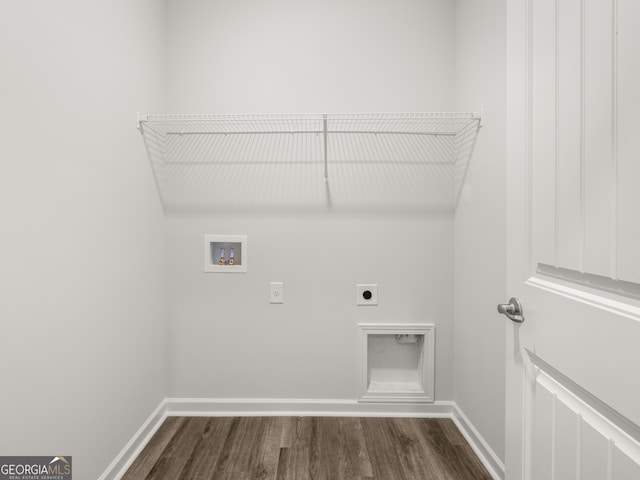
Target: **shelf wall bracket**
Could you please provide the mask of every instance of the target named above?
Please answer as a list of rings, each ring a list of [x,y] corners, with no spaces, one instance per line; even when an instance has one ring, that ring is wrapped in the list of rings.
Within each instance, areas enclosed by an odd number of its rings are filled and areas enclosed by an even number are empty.
[[[138,112],[137,115],[137,129],[142,132],[142,127],[141,122],[149,120],[148,119],[148,115],[144,114],[142,114]]]
[[[328,124],[327,115],[323,113],[323,131],[324,153],[324,182],[328,184],[328,153],[327,149],[328,141]]]
[[[484,125],[483,110],[478,111],[480,112],[474,112],[473,114],[473,118],[475,118],[479,119],[478,125],[478,129],[483,127]]]

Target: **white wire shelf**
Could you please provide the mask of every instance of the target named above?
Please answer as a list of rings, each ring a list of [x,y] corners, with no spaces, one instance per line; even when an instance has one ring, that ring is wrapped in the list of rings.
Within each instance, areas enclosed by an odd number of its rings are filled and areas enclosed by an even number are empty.
[[[263,114],[223,115],[195,114],[138,114],[138,122],[165,209],[178,208],[220,208],[258,203],[262,206],[277,204],[319,205],[366,204],[369,197],[385,204],[414,204],[441,208],[455,206],[482,121],[481,112],[466,113]]]

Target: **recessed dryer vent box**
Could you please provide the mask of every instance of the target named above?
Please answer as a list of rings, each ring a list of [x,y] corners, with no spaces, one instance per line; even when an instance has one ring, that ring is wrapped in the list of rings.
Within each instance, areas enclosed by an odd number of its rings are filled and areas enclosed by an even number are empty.
[[[360,345],[361,352],[360,381],[360,402],[392,402],[397,403],[434,402],[434,324],[358,324],[361,330]]]
[[[247,248],[247,235],[205,235],[204,242],[204,272],[210,273],[215,272],[223,273],[234,272],[247,272],[248,255]]]

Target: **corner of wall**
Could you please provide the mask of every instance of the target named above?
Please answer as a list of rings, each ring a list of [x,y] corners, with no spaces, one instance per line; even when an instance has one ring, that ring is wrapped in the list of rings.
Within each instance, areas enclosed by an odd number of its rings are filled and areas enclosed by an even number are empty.
[[[455,216],[454,319],[454,400],[482,437],[499,458],[504,458],[504,398],[505,392],[504,373],[505,325],[495,312],[495,306],[506,294],[505,262],[506,232],[504,223],[506,200],[503,190],[506,172],[506,6],[504,0],[494,0],[482,3],[471,0],[457,0],[456,5],[456,105],[461,110],[484,110],[484,125],[480,131]]]

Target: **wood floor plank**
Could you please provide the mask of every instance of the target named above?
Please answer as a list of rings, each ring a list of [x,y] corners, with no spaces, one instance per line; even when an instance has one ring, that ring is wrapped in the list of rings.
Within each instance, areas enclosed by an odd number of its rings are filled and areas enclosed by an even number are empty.
[[[188,417],[180,427],[167,445],[165,451],[143,480],[165,480],[171,478],[181,478],[181,473],[186,463],[189,461],[194,449],[200,440],[206,425],[202,418],[196,417]]]
[[[459,457],[464,465],[467,477],[471,480],[492,480],[492,478],[471,447],[467,443],[460,445],[455,445],[454,448],[457,452]]]
[[[310,476],[309,470],[310,460],[310,450],[308,446],[293,446],[291,447],[281,448],[280,453],[276,480],[295,480],[308,479]]]
[[[407,480],[407,476],[399,454],[398,443],[401,440],[394,430],[394,426],[390,419],[380,418],[363,418],[362,420],[364,437],[371,462],[373,473],[373,477],[377,479],[394,480]]]
[[[243,417],[235,419],[229,432],[222,455],[210,478],[217,480],[263,480],[276,478],[280,447],[279,443],[281,435],[281,424],[275,419],[279,417]]]
[[[133,480],[146,478],[148,474],[159,459],[176,432],[186,421],[186,417],[168,417],[158,429],[153,437],[138,456],[122,478],[122,480]]]
[[[438,419],[431,419],[431,424],[436,425],[440,428],[448,440],[452,445],[466,445],[467,443],[462,434],[458,429],[455,424],[451,419],[445,418]]]
[[[293,436],[292,446],[281,449],[278,471],[278,479],[318,479],[329,478],[333,480],[345,480],[358,479],[373,475],[365,444],[359,419],[354,418],[307,417],[298,421],[296,425],[296,432]]]
[[[222,455],[226,440],[233,422],[233,418],[227,417],[214,417],[201,420],[205,422],[205,427],[199,442],[195,447],[193,452],[183,469],[180,476],[181,478],[202,479],[208,479],[212,471],[214,471],[218,462]]]
[[[450,419],[307,417],[171,417],[159,430],[130,468],[122,480],[423,480],[491,480],[490,476]]]
[[[246,472],[246,465],[248,461],[248,455],[246,451],[250,446],[243,449],[244,442],[250,445],[253,440],[254,430],[251,425],[252,423],[250,418],[233,418],[221,455],[209,477],[222,480],[231,479],[234,474],[240,478],[245,478]]]
[[[329,417],[315,417],[313,421],[310,461],[310,470],[312,480],[327,478],[334,478],[337,480],[344,480],[346,475],[345,471],[347,467],[343,453],[339,434],[338,419]],[[353,474],[350,471],[348,475]]]
[[[438,470],[438,465],[426,436],[429,428],[417,419],[410,418],[408,419],[400,419],[396,422],[401,434],[406,440],[401,443],[402,447],[400,453],[402,460],[408,468],[408,478],[419,480],[438,480],[441,478]]]
[[[260,429],[251,453],[251,468],[252,474],[251,478],[257,480],[267,479],[272,480],[276,479],[280,450],[280,441],[284,424],[282,417],[261,417],[262,429]]]
[[[297,425],[302,417],[282,417],[282,430],[280,442],[280,448],[286,448],[290,447],[294,445],[296,440]]]
[[[289,430],[285,433],[283,431],[283,444],[286,444],[286,448],[281,448],[277,476],[277,480],[289,480],[310,479],[311,448],[310,450],[313,432],[313,417],[297,417],[286,423],[284,428]]]
[[[470,480],[491,480],[490,476],[484,467],[477,471],[472,468],[469,464],[469,459],[466,452],[459,450],[457,445],[452,445],[449,441],[440,422],[429,422],[430,429],[426,436],[436,456],[438,468],[444,480],[457,480],[461,479]]]
[[[360,418],[347,418],[342,418],[339,423],[342,451],[344,452],[346,464],[349,471],[353,472],[354,476],[367,477],[373,476],[373,471],[367,448],[363,430],[362,422]]]

